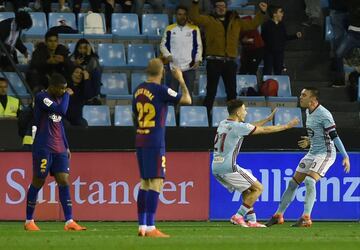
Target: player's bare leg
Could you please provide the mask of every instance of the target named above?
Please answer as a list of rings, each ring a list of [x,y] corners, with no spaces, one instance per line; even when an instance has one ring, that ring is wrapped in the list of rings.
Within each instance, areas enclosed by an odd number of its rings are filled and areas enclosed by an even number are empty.
[[[311,213],[316,197],[316,182],[322,177],[316,172],[310,171],[306,177],[304,181],[306,188],[306,193],[304,205],[304,211],[302,216],[296,223],[291,226],[295,227],[310,227],[312,224],[311,217]]]
[[[26,219],[24,226],[24,229],[28,231],[39,231],[40,229],[35,223],[33,219],[33,215],[35,208],[37,199],[37,195],[40,189],[41,189],[45,182],[45,178],[40,178],[36,176],[33,176],[32,183],[29,188],[27,195]]]
[[[65,223],[64,230],[69,231],[77,231],[86,230],[86,227],[83,227],[78,224],[73,220],[72,213],[72,203],[70,195],[69,181],[68,178],[69,174],[67,173],[58,173],[56,174],[55,175],[55,179],[58,185],[60,201],[63,209],[65,219]]]
[[[289,205],[293,200],[295,196],[298,186],[303,182],[307,175],[308,174],[297,172],[295,172],[295,173],[292,179],[291,179],[287,188],[283,194],[278,208],[276,212],[265,225],[268,227],[272,226],[276,224],[283,224],[284,220],[283,215]]]
[[[230,220],[233,224],[242,226],[243,227],[266,227],[256,221],[256,215],[253,208],[253,205],[261,194],[263,190],[263,185],[259,182],[257,181],[249,187],[250,188],[246,190],[242,193],[243,199],[243,203],[240,207],[236,214],[232,216],[231,220]],[[248,223],[245,222],[244,217],[246,216],[250,219]]]

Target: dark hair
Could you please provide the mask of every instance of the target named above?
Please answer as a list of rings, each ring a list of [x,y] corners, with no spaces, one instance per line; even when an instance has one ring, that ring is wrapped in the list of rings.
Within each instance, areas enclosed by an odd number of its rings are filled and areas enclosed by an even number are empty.
[[[2,81],[7,83],[8,85],[8,80],[6,78],[2,77],[0,77],[0,82],[2,82]]]
[[[54,37],[58,38],[58,33],[51,30],[50,30],[46,32],[45,36],[45,40],[47,40],[51,37],[56,36]]]
[[[227,108],[229,115],[233,115],[237,109],[244,105],[243,101],[239,100],[234,99],[236,100],[231,100],[227,102]]]
[[[215,8],[216,4],[216,3],[220,2],[224,2],[226,5],[227,7],[227,0],[215,0],[214,2],[213,0],[213,5]]]
[[[49,85],[56,86],[62,85],[67,83],[67,82],[64,76],[58,73],[53,73],[50,78],[49,81]]]
[[[304,89],[308,91],[310,91],[311,95],[313,96],[318,100],[319,100],[320,94],[319,90],[317,89],[319,88],[313,87],[305,87]]]
[[[82,39],[79,39],[75,46],[74,51],[72,55],[73,57],[74,55],[75,59],[80,57],[80,55],[78,51],[79,46],[83,44],[88,44],[90,46],[91,50],[90,57],[93,56],[97,57],[95,58],[99,58],[99,57],[95,51],[94,52],[93,48],[88,40],[84,38],[80,38]]]
[[[18,29],[30,29],[32,27],[33,23],[32,19],[29,13],[25,11],[20,11],[15,13],[15,20],[18,27]]]
[[[270,5],[268,8],[268,13],[271,19],[272,17],[273,19],[273,15],[280,9],[283,9],[282,6],[278,5]]]
[[[188,12],[188,8],[186,6],[182,5],[178,5],[175,10],[175,12],[176,14],[178,10],[185,10],[187,14]]]

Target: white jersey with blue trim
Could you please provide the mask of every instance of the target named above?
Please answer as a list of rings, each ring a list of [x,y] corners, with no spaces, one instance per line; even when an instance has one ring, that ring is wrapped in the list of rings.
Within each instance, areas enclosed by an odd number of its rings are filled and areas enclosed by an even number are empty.
[[[212,165],[212,169],[213,173],[221,174],[228,173],[236,172],[236,159],[240,149],[245,136],[249,135],[255,131],[256,127],[249,123],[238,122],[233,120],[228,119],[220,122],[220,123],[217,129],[217,132],[214,143],[214,155]]]
[[[335,153],[336,151],[334,144],[329,135],[330,130],[335,130],[336,126],[332,115],[326,108],[321,105],[319,105],[310,113],[308,109],[306,111],[306,126],[311,145],[310,144],[309,154],[315,155],[322,154]]]

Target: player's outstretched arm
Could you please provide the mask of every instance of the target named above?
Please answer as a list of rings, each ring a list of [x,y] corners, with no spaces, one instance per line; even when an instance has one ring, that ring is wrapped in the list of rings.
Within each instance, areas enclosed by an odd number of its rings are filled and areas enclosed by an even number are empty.
[[[264,119],[251,123],[253,125],[257,127],[260,126],[264,126],[267,122],[272,121],[277,110],[276,107],[269,116]]]
[[[172,70],[172,73],[175,79],[179,82],[182,93],[181,100],[180,98],[179,104],[191,105],[192,102],[190,93],[189,92],[184,80],[182,72],[178,67],[174,67]]]
[[[256,130],[252,133],[253,135],[258,134],[267,134],[274,133],[282,131],[293,128],[294,127],[299,123],[299,119],[295,118],[288,123],[284,125],[268,126],[263,126],[265,127],[259,126],[261,127],[256,127]]]

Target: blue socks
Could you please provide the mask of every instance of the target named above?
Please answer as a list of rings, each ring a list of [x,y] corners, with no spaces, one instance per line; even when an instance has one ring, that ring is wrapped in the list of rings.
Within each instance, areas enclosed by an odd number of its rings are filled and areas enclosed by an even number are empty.
[[[158,203],[159,193],[153,190],[149,190],[147,191],[146,200],[146,224],[149,228],[149,226],[154,226],[155,224],[155,216],[157,208]]]
[[[312,177],[308,176],[307,176],[304,181],[306,188],[306,193],[305,197],[304,210],[303,215],[310,215],[315,202],[316,196],[316,182]]]
[[[26,220],[32,220],[36,204],[37,199],[37,195],[40,189],[41,188],[37,188],[31,184],[28,190],[27,197],[26,215]]]
[[[146,225],[146,200],[148,191],[140,189],[138,193],[137,200],[138,218],[138,220],[139,226],[143,226]]]
[[[62,186],[60,185],[58,186],[59,190],[59,195],[61,204],[63,209],[65,220],[66,221],[72,219],[72,204],[70,196],[70,191],[69,186]]]
[[[281,201],[278,208],[276,212],[276,214],[283,214],[289,205],[291,203],[295,196],[298,185],[294,179],[291,179],[288,186],[281,199]]]

